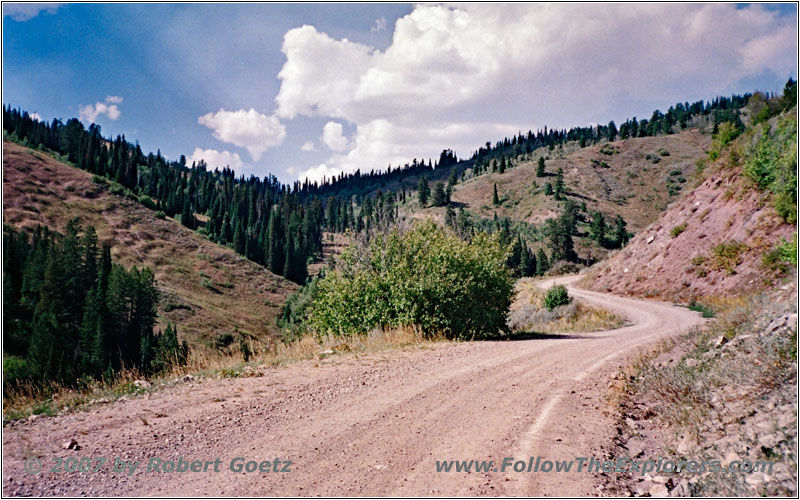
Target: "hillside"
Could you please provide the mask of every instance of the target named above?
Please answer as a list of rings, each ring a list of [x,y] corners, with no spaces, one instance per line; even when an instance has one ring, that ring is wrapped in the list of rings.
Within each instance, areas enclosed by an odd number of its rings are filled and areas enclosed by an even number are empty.
[[[790,113],[747,132],[732,143],[728,152],[708,168],[702,183],[677,201],[652,225],[640,233],[622,250],[593,268],[583,283],[591,289],[619,294],[655,297],[681,302],[688,302],[699,297],[733,296],[771,287],[784,271],[779,263],[770,262],[770,255],[783,240],[795,241],[796,225],[785,222],[776,211],[770,190],[758,189],[750,178],[745,177],[743,166],[753,154],[752,149],[767,124],[772,129],[788,126],[787,145],[795,144],[794,153],[787,151],[790,157],[796,156],[796,118]]]
[[[534,247],[542,245],[544,221],[557,217],[563,212],[564,202],[545,192],[545,183],[554,184],[559,167],[563,170],[565,197],[579,206],[585,205],[578,222],[575,244],[580,259],[602,259],[609,250],[588,238],[590,217],[596,210],[603,213],[609,226],[617,214],[624,218],[629,232],[637,233],[656,220],[689,184],[699,161],[706,156],[712,137],[696,128],[672,135],[634,138],[580,148],[575,141],[553,149],[543,148],[523,157],[504,173],[490,172],[473,177],[471,168],[467,168],[464,181],[458,181],[452,195],[453,205],[469,212],[474,218],[491,220],[495,216],[536,226],[526,235]],[[414,197],[401,207],[400,213],[407,218],[422,218],[431,216],[444,221],[445,207],[431,207],[421,210]],[[535,176],[539,157],[545,158],[546,174],[543,178]],[[500,205],[494,206],[492,196],[496,183]]]
[[[147,266],[154,270],[161,297],[158,313],[162,321],[169,320],[179,327],[179,335],[195,347],[212,345],[214,337],[221,333],[232,333],[236,329],[258,341],[267,342],[270,336],[278,334],[274,319],[286,296],[297,289],[297,285],[236,254],[233,250],[218,245],[169,218],[159,219],[153,211],[121,195],[110,194],[108,184],[94,182],[91,174],[59,162],[44,154],[4,140],[3,147],[3,223],[16,227],[31,228],[41,224],[62,232],[71,218],[78,217],[83,225],[92,225],[96,228],[99,238],[112,244],[112,254],[125,266]]]
[[[628,223],[630,230],[637,232],[652,222],[671,201],[667,186],[670,177],[687,176],[695,169],[697,160],[703,157],[710,144],[710,137],[694,129],[680,134],[630,139],[580,148],[573,144],[565,149],[539,150],[528,161],[522,162],[502,174],[490,172],[458,184],[452,199],[482,217],[505,217],[537,224],[560,213],[559,202],[541,190],[545,183],[553,183],[558,169],[563,168],[566,195],[577,203],[585,202],[588,212],[600,211],[606,214],[620,214]],[[546,163],[546,177],[536,177],[536,162],[543,153]],[[492,188],[496,183],[501,205],[495,208],[492,203]],[[670,175],[673,170],[680,170],[680,174]],[[669,154],[665,156],[659,155],[659,150]],[[539,188],[533,187],[535,181]]]

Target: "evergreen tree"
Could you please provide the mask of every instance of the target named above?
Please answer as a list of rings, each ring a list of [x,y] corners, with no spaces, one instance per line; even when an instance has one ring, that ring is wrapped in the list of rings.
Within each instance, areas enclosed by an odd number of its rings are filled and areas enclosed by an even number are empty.
[[[549,268],[549,263],[546,255],[543,249],[539,248],[536,255],[535,272],[537,276],[542,276],[546,273]]]
[[[537,164],[536,175],[538,177],[544,177],[546,176],[545,165],[545,161],[544,157],[539,157]]]
[[[181,224],[190,229],[196,229],[196,222],[195,217],[191,209],[191,204],[189,198],[187,197],[184,202],[181,214]]]
[[[551,262],[555,262],[562,260],[573,262],[577,262],[577,255],[574,250],[574,244],[569,226],[568,218],[564,214],[556,219],[548,219],[546,230],[548,237],[548,245],[551,251]]]
[[[444,206],[448,203],[448,198],[443,185],[441,182],[437,182],[434,187],[432,201],[433,206]]]
[[[420,178],[418,185],[418,199],[420,207],[426,207],[427,203],[430,196],[430,190],[429,185],[427,179],[424,176]]]
[[[562,200],[564,197],[564,189],[563,170],[560,166],[557,171],[556,178],[553,188],[553,193],[556,200]]]
[[[493,184],[493,195],[492,202],[494,206],[498,206],[500,203],[496,184],[497,183]]]
[[[591,238],[601,245],[605,244],[606,230],[607,230],[604,216],[600,211],[593,213],[592,221],[590,226],[590,230]]]
[[[613,236],[615,243],[618,248],[624,246],[628,242],[630,237],[628,232],[626,223],[623,218],[618,214],[614,222]]]

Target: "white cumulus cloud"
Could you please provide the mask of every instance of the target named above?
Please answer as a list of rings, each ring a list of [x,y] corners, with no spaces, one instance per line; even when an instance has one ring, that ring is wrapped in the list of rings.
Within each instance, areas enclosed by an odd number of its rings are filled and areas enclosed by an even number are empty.
[[[256,162],[258,161],[266,150],[272,147],[281,145],[286,136],[286,129],[276,116],[269,116],[262,114],[251,108],[248,112],[243,109],[236,111],[226,111],[222,109],[216,113],[209,113],[198,118],[198,123],[212,129],[214,137],[224,142],[245,148]]]
[[[116,96],[109,96],[102,102],[97,101],[94,105],[91,104],[79,107],[79,117],[86,122],[91,123],[95,122],[99,115],[106,115],[110,120],[116,120],[122,115],[117,105],[123,102],[123,98]]]
[[[307,25],[286,32],[282,48],[287,59],[278,76],[282,83],[276,98],[276,115],[289,120],[300,114],[350,122],[357,128],[346,154],[340,148],[323,164],[300,174],[380,168],[416,157],[436,157],[443,148],[454,147],[461,156],[467,156],[483,142],[546,125],[564,127],[640,115],[679,101],[709,98],[717,94],[752,91],[745,83],[767,73],[786,79],[797,74],[797,18],[754,5],[737,8],[736,4],[475,4],[451,5],[419,4],[410,14],[396,21],[391,45],[384,51],[345,39],[336,39]]]
[[[238,172],[242,170],[244,166],[243,161],[238,153],[232,153],[228,151],[220,151],[212,149],[206,149],[196,148],[192,154],[187,159],[187,164],[191,165],[194,162],[205,161],[210,169],[229,167]]]
[[[313,152],[316,151],[316,148],[313,141],[307,141],[300,147],[301,151],[309,152]]]
[[[343,124],[334,121],[330,121],[325,124],[323,128],[323,132],[321,138],[322,142],[331,150],[337,152],[342,152],[348,149],[349,145],[349,141],[343,134]]]

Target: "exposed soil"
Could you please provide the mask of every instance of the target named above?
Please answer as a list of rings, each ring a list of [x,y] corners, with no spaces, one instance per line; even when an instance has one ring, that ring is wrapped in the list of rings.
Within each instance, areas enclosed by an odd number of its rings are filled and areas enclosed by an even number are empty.
[[[591,289],[623,295],[654,297],[679,302],[688,302],[696,297],[711,296],[734,296],[773,286],[780,277],[762,265],[762,256],[783,239],[792,240],[796,226],[781,221],[769,202],[767,194],[756,191],[741,176],[738,169],[721,168],[714,172],[698,187],[670,207],[657,222],[639,234],[622,250],[594,267],[584,283]],[[719,244],[738,245],[738,255],[725,261],[715,255],[715,249]]]
[[[494,460],[499,464],[505,457],[563,459],[601,455],[614,434],[614,418],[606,398],[611,374],[643,348],[703,322],[696,313],[664,303],[630,299],[574,289],[571,294],[626,316],[634,325],[610,331],[512,341],[442,344],[430,349],[415,348],[365,356],[343,355],[281,368],[262,367],[263,376],[243,379],[193,380],[144,397],[125,400],[87,412],[15,423],[3,432],[3,495],[182,496],[337,496],[596,495],[599,478],[589,473],[436,473],[436,460]],[[220,472],[160,474],[142,471],[146,463],[130,476],[111,472],[109,465],[95,474],[48,471],[53,457],[103,457],[146,462],[149,458],[203,460],[221,459]],[[232,473],[227,467],[235,456],[257,461],[292,460],[291,473]],[[39,475],[25,474],[24,463],[30,457],[41,457],[47,466]],[[74,439],[79,449],[64,448]]]

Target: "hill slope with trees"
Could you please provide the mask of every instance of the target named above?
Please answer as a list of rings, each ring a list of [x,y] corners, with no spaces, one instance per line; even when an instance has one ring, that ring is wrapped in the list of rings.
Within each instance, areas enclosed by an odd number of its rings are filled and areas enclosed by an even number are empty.
[[[168,320],[177,326],[181,339],[187,339],[191,348],[213,346],[214,338],[221,333],[240,334],[253,343],[255,350],[268,343],[277,330],[274,319],[286,297],[297,289],[297,285],[238,255],[231,249],[220,246],[175,220],[147,208],[136,200],[116,192],[114,183],[55,160],[46,154],[4,140],[3,146],[4,224],[16,229],[34,230],[38,224],[65,235],[70,220],[77,217],[83,226],[94,226],[100,243],[110,243],[112,256],[126,268],[146,266],[153,270],[156,284],[161,297],[157,313],[164,329]]]
[[[763,107],[754,107],[750,110],[751,124],[744,130],[723,126],[715,136],[709,156],[716,161],[705,170],[703,182],[671,207],[653,224],[635,237],[627,247],[593,269],[584,282],[593,289],[621,294],[655,297],[687,303],[697,300],[713,301],[715,297],[740,295],[771,287],[796,264],[797,147],[796,85],[782,98],[775,98]]]

